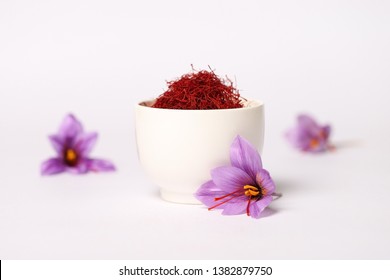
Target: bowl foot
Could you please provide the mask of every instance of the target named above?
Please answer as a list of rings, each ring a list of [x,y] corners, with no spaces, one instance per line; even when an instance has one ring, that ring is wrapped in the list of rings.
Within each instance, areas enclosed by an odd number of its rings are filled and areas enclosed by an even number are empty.
[[[185,204],[201,204],[200,201],[195,198],[193,194],[184,193],[180,193],[168,191],[164,189],[162,189],[160,190],[161,198],[164,200],[171,202]]]

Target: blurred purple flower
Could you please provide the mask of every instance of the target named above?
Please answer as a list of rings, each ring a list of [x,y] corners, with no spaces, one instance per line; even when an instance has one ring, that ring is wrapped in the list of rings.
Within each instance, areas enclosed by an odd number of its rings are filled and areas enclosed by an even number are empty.
[[[57,153],[57,156],[44,161],[41,166],[41,175],[50,175],[65,172],[70,172],[79,174],[83,174],[89,171],[93,171],[97,172],[102,171],[115,171],[115,166],[110,162],[105,160],[89,158],[89,155],[96,141],[98,136],[96,132],[84,132],[82,125],[72,114],[68,114],[64,119],[60,127],[58,134],[49,136],[49,139],[53,147]]]
[[[216,168],[211,171],[211,180],[202,185],[196,193],[195,197],[208,207],[209,210],[216,209],[223,209],[222,214],[227,215],[246,214],[254,218],[259,218],[262,211],[270,204],[273,199],[272,195],[281,196],[274,193],[275,185],[268,172],[262,168],[262,163],[260,155],[257,151],[248,141],[238,135],[234,140],[230,150],[230,154],[231,166],[225,166]]]
[[[329,142],[329,138],[331,130],[330,125],[326,125],[322,126],[318,124],[313,118],[307,115],[301,115],[297,116],[297,126],[287,131],[286,136],[287,140],[291,143],[293,147],[305,152],[311,152],[313,153],[322,152],[333,149],[333,147]]]

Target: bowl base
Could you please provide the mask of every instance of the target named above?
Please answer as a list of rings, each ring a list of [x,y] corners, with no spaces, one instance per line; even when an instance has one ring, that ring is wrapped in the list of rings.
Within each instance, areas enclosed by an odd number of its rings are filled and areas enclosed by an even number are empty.
[[[162,189],[160,191],[161,198],[164,200],[171,202],[183,204],[197,204],[197,205],[201,204],[200,201],[195,198],[193,194],[182,193],[172,192]]]

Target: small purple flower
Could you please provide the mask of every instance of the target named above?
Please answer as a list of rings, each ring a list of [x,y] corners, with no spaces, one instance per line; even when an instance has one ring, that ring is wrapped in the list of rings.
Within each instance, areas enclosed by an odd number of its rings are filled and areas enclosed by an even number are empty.
[[[44,161],[41,166],[41,175],[50,175],[64,172],[66,171],[79,174],[87,173],[89,171],[115,171],[115,166],[110,162],[105,160],[89,158],[89,155],[96,141],[98,136],[96,132],[84,132],[82,125],[72,114],[68,114],[64,119],[60,127],[58,134],[49,136],[49,139],[53,147],[57,153],[57,156]]]
[[[216,209],[223,209],[222,215],[235,215],[244,213],[254,218],[259,218],[262,211],[270,204],[273,199],[272,195],[281,196],[274,193],[275,185],[268,171],[262,168],[262,163],[260,155],[254,147],[246,140],[238,135],[234,140],[231,146],[230,153],[231,166],[223,166],[211,170],[211,175],[212,179],[201,186],[195,195],[197,199],[207,206],[209,210]]]
[[[286,137],[288,141],[292,144],[292,146],[302,151],[315,153],[322,152],[333,149],[333,147],[329,142],[329,138],[331,130],[330,125],[326,125],[322,126],[318,124],[313,118],[307,115],[302,115],[297,116],[297,125],[286,133]]]

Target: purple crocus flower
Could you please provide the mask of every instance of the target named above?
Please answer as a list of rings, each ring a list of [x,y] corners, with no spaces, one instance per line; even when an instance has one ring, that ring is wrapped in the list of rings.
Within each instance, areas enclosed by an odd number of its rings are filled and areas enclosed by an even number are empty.
[[[230,151],[230,156],[231,166],[223,166],[211,170],[211,180],[203,184],[195,194],[196,198],[208,207],[209,210],[216,209],[223,209],[222,214],[227,215],[246,214],[254,218],[259,218],[262,211],[270,204],[273,199],[273,195],[280,196],[279,194],[275,194],[275,185],[268,171],[262,168],[262,163],[260,155],[254,147],[246,140],[240,136],[237,136],[232,143]]]
[[[96,141],[98,136],[96,132],[84,132],[82,125],[72,114],[68,114],[64,119],[57,134],[49,136],[50,141],[57,154],[57,156],[44,161],[41,166],[41,175],[50,175],[60,173],[66,171],[79,174],[87,173],[89,171],[115,171],[115,166],[110,162],[105,160],[89,158],[89,155]]]
[[[286,133],[287,140],[291,143],[293,147],[305,152],[314,152],[312,153],[323,152],[334,148],[329,143],[329,139],[331,128],[329,125],[320,126],[311,116],[301,114],[297,118],[297,125]]]

